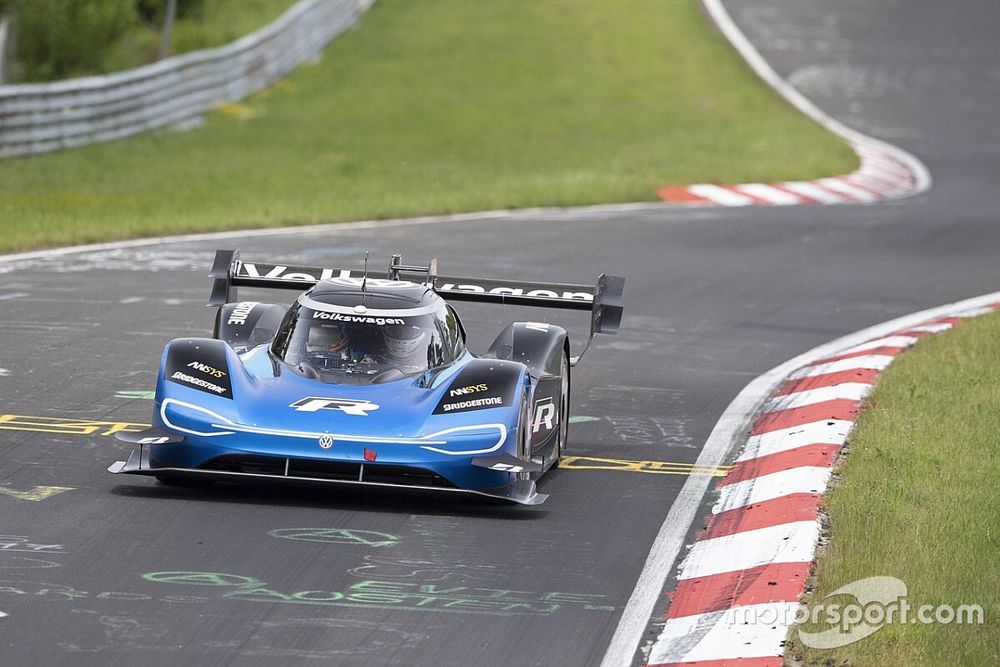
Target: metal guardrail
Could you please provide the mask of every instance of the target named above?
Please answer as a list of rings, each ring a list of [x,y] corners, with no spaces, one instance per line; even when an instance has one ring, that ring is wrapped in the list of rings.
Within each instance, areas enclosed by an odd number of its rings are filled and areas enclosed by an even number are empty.
[[[273,23],[234,42],[218,48],[192,52],[123,72],[48,83],[0,85],[0,158],[41,153],[94,142],[115,140],[155,128],[195,124],[207,111],[222,104],[238,100],[271,84],[304,62],[317,59],[325,45],[356,22],[374,0],[301,0]]]

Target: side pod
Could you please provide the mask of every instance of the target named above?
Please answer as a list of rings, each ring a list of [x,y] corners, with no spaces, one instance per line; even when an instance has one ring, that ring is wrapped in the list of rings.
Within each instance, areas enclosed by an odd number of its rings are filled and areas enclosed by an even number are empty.
[[[218,308],[213,329],[213,338],[225,341],[237,352],[241,353],[258,345],[271,342],[287,310],[285,306],[274,304],[248,301],[246,302],[227,303]]]
[[[499,359],[518,362],[528,367],[530,373],[536,377],[547,375],[552,376],[560,375],[561,357],[567,346],[567,332],[561,327],[552,324],[533,322],[514,322],[500,333],[485,355]]]

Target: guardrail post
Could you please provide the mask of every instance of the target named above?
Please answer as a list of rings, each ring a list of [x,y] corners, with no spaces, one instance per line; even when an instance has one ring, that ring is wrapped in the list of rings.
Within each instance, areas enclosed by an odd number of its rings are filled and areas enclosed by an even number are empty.
[[[160,53],[160,60],[164,59],[168,57],[170,53],[170,42],[171,34],[176,12],[176,0],[167,0],[167,6],[165,14],[163,32]]]

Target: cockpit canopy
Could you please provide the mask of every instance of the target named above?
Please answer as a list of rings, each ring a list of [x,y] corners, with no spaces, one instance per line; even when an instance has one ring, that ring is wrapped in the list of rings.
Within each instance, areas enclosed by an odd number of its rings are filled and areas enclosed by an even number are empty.
[[[344,284],[335,280],[322,282],[299,298],[288,310],[273,340],[270,353],[300,374],[334,384],[362,384],[400,379],[452,364],[464,350],[462,330],[454,311],[434,292],[422,286],[401,281],[368,280],[363,300],[359,284]]]

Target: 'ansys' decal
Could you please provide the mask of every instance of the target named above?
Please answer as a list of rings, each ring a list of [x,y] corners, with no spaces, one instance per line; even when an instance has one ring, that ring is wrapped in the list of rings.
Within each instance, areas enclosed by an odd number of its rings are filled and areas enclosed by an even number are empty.
[[[436,407],[433,414],[447,414],[512,405],[515,392],[518,373],[514,367],[504,366],[498,363],[473,363],[466,367],[455,377],[446,393]]]

